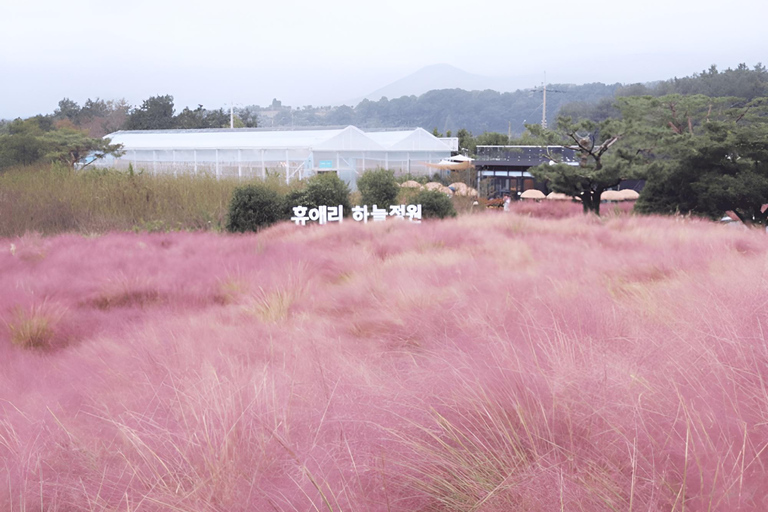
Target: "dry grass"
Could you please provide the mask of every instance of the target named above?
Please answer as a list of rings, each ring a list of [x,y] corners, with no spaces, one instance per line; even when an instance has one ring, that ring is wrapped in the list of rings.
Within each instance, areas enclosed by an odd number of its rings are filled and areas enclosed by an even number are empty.
[[[10,317],[6,322],[10,337],[10,341],[15,345],[27,349],[35,349],[48,350],[56,347],[57,326],[65,313],[64,307],[45,301],[28,307],[17,306],[13,308]]]
[[[119,230],[157,231],[180,230],[222,230],[230,198],[235,187],[242,184],[236,180],[219,180],[210,176],[155,176],[144,174],[131,176],[126,173],[98,169],[79,171],[53,166],[37,166],[12,169],[0,174],[0,236],[16,236],[33,232],[48,235],[66,232],[97,233]]]

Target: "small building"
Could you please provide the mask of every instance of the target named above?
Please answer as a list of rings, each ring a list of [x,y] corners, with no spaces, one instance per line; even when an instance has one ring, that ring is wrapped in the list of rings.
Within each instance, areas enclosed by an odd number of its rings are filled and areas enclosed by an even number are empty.
[[[579,155],[575,149],[559,146],[508,146],[477,146],[477,157],[474,162],[477,175],[478,184],[483,183],[490,196],[498,196],[507,192],[514,198],[518,198],[525,190],[535,189],[547,194],[549,191],[546,183],[537,182],[528,170],[532,167],[556,161],[575,166],[579,164]],[[617,188],[621,190],[626,189],[641,191],[644,185],[644,180],[623,180]]]
[[[532,167],[552,161],[552,156],[556,156],[561,162],[578,164],[575,150],[558,146],[549,146],[545,148],[541,146],[477,146],[477,156],[474,162],[478,183],[483,183],[490,196],[508,193],[514,198],[519,197],[525,190],[536,189],[546,194],[548,192],[546,184],[537,182],[528,171]]]
[[[275,130],[256,128],[229,129],[120,131],[107,135],[113,142],[122,144],[126,153],[118,158],[108,157],[93,164],[104,167],[127,168],[130,163],[137,171],[143,169],[154,174],[207,173],[220,177],[236,177],[243,178],[264,177],[269,173],[279,173],[287,181],[304,178],[320,172],[335,172],[354,188],[357,176],[366,170],[380,168],[392,170],[397,174],[429,174],[431,170],[428,164],[437,162],[452,155],[450,143],[440,140],[422,128],[372,131],[365,132],[353,126],[347,128]]]

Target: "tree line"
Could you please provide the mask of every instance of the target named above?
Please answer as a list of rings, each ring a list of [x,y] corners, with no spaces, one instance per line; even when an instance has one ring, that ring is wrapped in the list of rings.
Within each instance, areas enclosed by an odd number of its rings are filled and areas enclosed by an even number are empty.
[[[595,102],[574,101],[568,103],[561,108],[558,114],[567,117],[588,119],[599,122],[609,118],[618,118],[622,115],[615,103],[616,98],[635,96],[651,96],[658,97],[676,94],[683,95],[701,95],[713,97],[736,97],[750,100],[760,97],[768,96],[768,69],[758,62],[751,70],[744,62],[735,67],[720,72],[715,65],[706,70],[687,77],[671,79],[649,84],[634,84],[618,87],[614,96],[602,98]]]
[[[230,114],[222,109],[208,110],[201,105],[194,109],[186,107],[177,114],[172,95],[149,97],[138,107],[131,107],[125,100],[109,101],[98,99],[89,99],[81,106],[67,97],[62,99],[53,113],[48,115],[39,115],[26,119],[18,119],[8,122],[0,122],[0,170],[17,165],[28,165],[41,161],[62,163],[72,167],[79,165],[87,165],[94,160],[109,155],[120,155],[122,148],[102,137],[119,130],[187,129],[225,128],[230,126]],[[257,127],[257,114],[252,108],[236,109],[235,127]]]
[[[730,210],[747,224],[766,225],[768,195],[768,71],[760,63],[750,70],[745,64],[720,72],[716,67],[682,79],[677,78],[653,84],[565,86],[551,86],[555,99],[559,90],[589,97],[612,94],[596,101],[562,102],[555,130],[546,130],[533,122],[525,122],[526,131],[514,137],[502,130],[489,129],[512,115],[504,101],[518,109],[533,97],[538,102],[537,91],[509,93],[452,90],[432,91],[423,95],[373,102],[365,100],[356,107],[290,109],[275,99],[269,107],[250,106],[236,110],[236,126],[258,126],[261,116],[280,126],[289,114],[296,125],[317,123],[334,124],[357,124],[365,127],[410,125],[435,126],[434,134],[442,135],[437,124],[453,116],[462,127],[443,129],[448,137],[455,133],[464,152],[474,154],[478,145],[535,144],[563,145],[575,149],[580,156],[576,166],[557,161],[532,169],[533,174],[556,191],[581,199],[585,211],[599,213],[601,192],[618,185],[622,179],[644,179],[648,181],[636,208],[647,213],[678,213],[702,215],[715,218]],[[121,152],[121,148],[100,136],[118,129],[214,128],[229,126],[229,117],[223,109],[209,110],[201,106],[176,113],[172,95],[151,97],[133,109],[124,101],[87,100],[82,107],[65,97],[54,113],[0,124],[0,169],[42,161],[58,161],[71,166],[86,165],[91,159]],[[479,128],[470,129],[472,118],[462,116],[469,113],[483,120]]]
[[[618,186],[624,179],[643,179],[647,182],[634,209],[642,213],[698,215],[717,219],[730,210],[745,224],[763,226],[768,223],[768,96],[746,98],[671,94],[658,97],[652,95],[620,97],[612,105],[621,115],[598,121],[587,119],[576,120],[567,116],[559,116],[556,128],[548,130],[536,125],[528,125],[529,134],[543,145],[560,145],[575,149],[577,162],[564,162],[556,155],[551,155],[551,162],[529,170],[534,177],[548,184],[551,189],[581,200],[585,212],[599,213],[602,192]]]

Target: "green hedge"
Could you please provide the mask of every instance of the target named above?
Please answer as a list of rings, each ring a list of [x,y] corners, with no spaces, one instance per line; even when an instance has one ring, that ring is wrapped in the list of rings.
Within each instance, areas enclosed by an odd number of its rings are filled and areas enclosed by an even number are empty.
[[[413,203],[422,205],[422,216],[425,218],[438,218],[442,219],[446,217],[456,217],[457,213],[450,198],[445,193],[438,191],[422,190],[413,198]]]
[[[289,219],[292,214],[292,208],[296,206],[304,206],[310,209],[316,208],[323,205],[330,206],[343,206],[345,216],[351,213],[350,191],[348,185],[335,174],[336,173],[320,173],[308,179],[305,186],[301,189],[292,191],[286,196],[285,211]]]
[[[258,231],[284,219],[285,201],[278,192],[262,184],[251,184],[235,189],[230,204],[226,228],[230,232]]]
[[[381,208],[389,209],[390,205],[397,204],[398,195],[400,191],[400,187],[395,179],[394,172],[383,169],[367,171],[357,180],[357,186],[361,194],[361,203],[368,205],[376,205]]]

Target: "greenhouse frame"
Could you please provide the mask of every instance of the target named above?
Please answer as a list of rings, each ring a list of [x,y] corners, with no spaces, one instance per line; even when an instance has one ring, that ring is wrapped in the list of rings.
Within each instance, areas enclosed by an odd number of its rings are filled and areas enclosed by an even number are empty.
[[[215,176],[244,178],[265,177],[269,173],[279,173],[288,182],[294,179],[303,179],[319,172],[335,172],[354,187],[358,175],[369,169],[383,168],[399,174],[421,175],[433,172],[428,165],[449,157],[456,143],[452,140],[439,139],[423,129],[376,131],[365,132],[353,126],[335,129],[299,129],[280,131],[258,129],[151,130],[143,131],[119,131],[105,136],[115,143],[123,144],[124,154],[117,158],[109,156],[92,164],[97,166],[124,169],[131,165],[137,172],[141,170],[155,174],[210,174]]]

